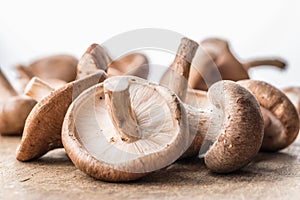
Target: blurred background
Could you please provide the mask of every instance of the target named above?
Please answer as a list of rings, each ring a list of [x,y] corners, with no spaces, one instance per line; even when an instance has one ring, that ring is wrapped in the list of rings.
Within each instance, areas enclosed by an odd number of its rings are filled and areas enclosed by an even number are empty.
[[[159,28],[171,30],[179,33],[199,42],[205,38],[214,36],[224,38],[230,41],[232,49],[241,60],[258,57],[269,56],[280,56],[288,62],[288,69],[284,71],[269,67],[251,69],[250,75],[252,79],[265,80],[280,88],[295,85],[300,86],[300,57],[299,53],[300,41],[300,11],[300,1],[283,1],[278,0],[262,1],[257,0],[247,1],[218,1],[214,0],[206,1],[191,1],[187,0],[179,2],[155,0],[149,1],[140,1],[136,0],[124,1],[111,0],[107,1],[60,1],[56,0],[48,1],[36,1],[32,0],[22,1],[13,0],[5,1],[1,0],[0,7],[0,64],[6,74],[10,75],[10,68],[18,64],[27,64],[40,57],[61,53],[65,53],[80,57],[91,43],[102,43],[114,36],[124,32],[142,28]],[[167,54],[163,55],[158,52],[149,51],[148,55],[152,63],[167,67],[174,57]],[[152,68],[151,73],[160,73]]]

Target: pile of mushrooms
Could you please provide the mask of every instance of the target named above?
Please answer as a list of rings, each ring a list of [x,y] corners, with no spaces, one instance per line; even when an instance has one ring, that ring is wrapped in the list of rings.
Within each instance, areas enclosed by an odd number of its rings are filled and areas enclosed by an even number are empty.
[[[76,167],[88,175],[100,180],[112,182],[119,182],[135,180],[168,166],[180,159],[196,156],[204,160],[205,166],[211,171],[217,173],[229,173],[239,170],[249,164],[260,151],[275,152],[285,148],[294,142],[299,132],[299,90],[292,88],[282,91],[267,83],[260,81],[249,80],[248,69],[261,65],[270,65],[284,69],[285,63],[280,59],[263,59],[244,62],[240,62],[231,52],[227,41],[215,38],[206,39],[200,44],[187,38],[182,38],[174,60],[158,84],[147,81],[149,66],[147,57],[139,53],[131,53],[113,61],[105,48],[97,44],[92,44],[79,60],[69,55],[58,55],[38,60],[26,67],[20,65],[16,68],[22,88],[21,93],[16,91],[0,70],[0,91],[5,98],[1,101],[0,134],[22,134],[22,139],[16,153],[16,159],[20,161],[30,161],[39,158],[54,148],[64,148],[69,157]],[[214,62],[223,80],[212,80],[207,87],[205,79],[212,74]]]

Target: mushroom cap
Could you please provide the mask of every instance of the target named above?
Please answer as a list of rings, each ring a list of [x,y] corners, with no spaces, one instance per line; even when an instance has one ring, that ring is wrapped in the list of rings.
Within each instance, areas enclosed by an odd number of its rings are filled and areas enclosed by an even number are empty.
[[[64,121],[62,136],[63,143],[67,153],[77,168],[89,175],[97,179],[114,182],[134,180],[146,175],[148,173],[159,169],[165,167],[175,161],[186,149],[188,145],[187,139],[188,133],[185,111],[176,95],[167,88],[150,83],[137,77],[129,76],[115,77],[107,79],[105,83],[97,84],[84,92],[73,102],[69,108]],[[130,102],[138,124],[138,128],[141,132],[140,137],[133,141],[123,140],[117,132],[110,117],[110,112],[105,102],[105,84],[120,80],[121,79],[127,79],[129,83]]]
[[[31,98],[24,96],[15,96],[9,98],[1,103],[0,108],[0,133],[3,135],[11,135],[13,134],[18,135],[22,134],[26,118],[36,103],[36,101]]]
[[[263,151],[270,151],[272,152],[280,150],[290,145],[296,138],[298,134],[299,130],[299,117],[296,109],[292,103],[289,99],[285,94],[275,87],[265,82],[253,80],[245,80],[237,82],[252,92],[259,102],[263,113],[264,111],[264,116],[268,116],[270,119],[269,124],[273,126],[265,127],[263,143],[261,149]]]
[[[61,136],[61,131],[63,120],[68,108],[71,103],[82,91],[95,84],[104,80],[106,76],[104,71],[100,71],[96,73],[79,80],[71,82],[60,88],[54,91],[37,103],[30,113],[26,121],[21,142],[17,150],[16,158],[21,161],[26,161],[34,159],[39,157],[43,155],[52,149],[62,147]]]
[[[133,53],[122,57],[121,58],[116,60],[111,63],[107,70],[108,77],[112,76],[127,75],[132,75],[147,79],[149,72],[149,68],[148,61],[147,57],[143,54],[139,53]]]
[[[75,80],[77,73],[77,65],[78,61],[75,57],[68,55],[53,55],[55,56],[51,56],[44,58],[38,60],[29,65],[26,69],[34,76],[41,77],[39,78],[46,79],[59,79],[68,82]]]
[[[226,173],[234,171],[241,168],[249,163],[253,159],[260,149],[263,137],[263,121],[258,102],[252,94],[246,89],[231,81],[219,81],[211,86],[209,89],[208,94],[210,101],[214,107],[214,116],[211,120],[211,125],[214,126],[213,124],[217,125],[216,127],[212,127],[208,132],[213,131],[217,131],[218,135],[215,142],[213,144],[205,154],[204,158],[206,166],[212,171],[220,173]]]
[[[286,88],[282,90],[284,94],[288,97],[295,107],[297,110],[299,115],[300,113],[300,87],[288,87],[290,88]]]

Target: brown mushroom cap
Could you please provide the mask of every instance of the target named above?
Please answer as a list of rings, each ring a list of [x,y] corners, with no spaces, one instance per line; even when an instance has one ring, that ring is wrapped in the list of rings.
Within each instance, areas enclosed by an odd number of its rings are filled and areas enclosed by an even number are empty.
[[[231,80],[236,81],[245,79],[249,79],[248,70],[251,68],[263,65],[268,65],[276,67],[284,70],[286,65],[284,60],[278,58],[262,59],[252,60],[244,62],[239,61],[232,52],[229,45],[228,41],[218,38],[209,38],[202,41],[199,49],[198,47],[198,51],[204,51],[207,53],[201,53],[197,60],[194,60],[192,64],[194,67],[190,71],[189,86],[196,89],[207,90],[207,83],[216,79],[219,79],[220,74],[223,80]],[[216,67],[212,67],[212,62],[216,63],[215,64]],[[216,74],[216,68],[217,68],[220,73]]]
[[[208,96],[213,106],[213,118],[211,118],[210,125],[211,126],[208,130],[207,134],[213,133],[214,134],[218,133],[215,141],[213,144],[205,154],[204,158],[206,166],[212,171],[220,173],[226,173],[234,171],[248,164],[258,152],[261,146],[263,135],[263,121],[258,102],[252,94],[246,89],[231,81],[220,81],[211,86],[208,92]]]
[[[300,87],[290,87],[286,88],[282,90],[284,94],[288,97],[293,104],[297,110],[299,115],[300,115]]]
[[[23,134],[21,143],[18,148],[16,158],[21,161],[26,161],[37,158],[43,155],[52,149],[62,147],[61,136],[61,130],[64,117],[67,110],[72,101],[84,90],[93,85],[104,80],[106,76],[102,70],[96,73],[86,77],[86,78],[69,83],[55,91],[51,93],[40,101],[32,110],[29,115],[26,121]]]
[[[24,127],[25,121],[30,112],[37,102],[31,98],[24,96],[13,96],[15,97],[11,97],[0,104],[0,133],[3,135],[21,135]]]
[[[63,126],[62,139],[66,151],[76,167],[93,177],[101,180],[114,182],[134,180],[141,177],[150,172],[165,167],[175,161],[185,150],[187,146],[188,131],[186,123],[186,116],[179,100],[177,96],[168,89],[154,84],[149,83],[144,80],[137,77],[127,76],[121,77],[113,77],[108,79],[103,83],[96,85],[82,93],[70,106],[66,115]]]
[[[21,65],[17,67],[17,69],[20,73],[21,77],[25,75],[27,75],[30,79],[34,76],[36,76],[43,79],[59,79],[68,82],[75,80],[77,72],[77,65],[78,61],[75,57],[68,55],[54,55],[37,60],[28,66],[27,67],[21,66]]]
[[[261,149],[263,151],[277,151],[287,147],[295,140],[298,134],[299,130],[299,119],[297,111],[291,102],[285,94],[278,89],[271,85],[267,83],[261,81],[249,80],[244,80],[237,82],[241,85],[251,91],[258,101],[260,103],[261,109],[264,114],[265,126],[263,143]],[[270,119],[266,119],[267,116]]]

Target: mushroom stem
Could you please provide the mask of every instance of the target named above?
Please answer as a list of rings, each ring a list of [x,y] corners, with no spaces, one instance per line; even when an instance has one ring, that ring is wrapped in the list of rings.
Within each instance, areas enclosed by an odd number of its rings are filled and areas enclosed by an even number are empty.
[[[56,90],[49,85],[49,84],[37,77],[35,77],[31,79],[25,88],[24,93],[26,95],[32,98],[38,102],[53,91]]]
[[[244,62],[243,65],[244,69],[247,71],[251,68],[252,68],[264,65],[269,66],[273,66],[281,69],[285,69],[286,65],[286,64],[283,60],[277,59],[259,59],[257,60],[252,60]]]
[[[131,107],[131,103],[129,89],[130,82],[135,80],[130,80],[126,77],[121,79],[117,77],[114,77],[104,81],[105,101],[109,111],[112,122],[117,132],[120,136],[122,141],[130,143],[135,141],[141,137],[140,132],[135,113]]]
[[[16,96],[18,95],[16,91],[10,83],[2,71],[0,67],[0,88],[1,96],[2,98]]]
[[[188,86],[188,79],[190,71],[191,64],[195,54],[199,45],[194,41],[187,38],[182,38],[181,43],[179,47],[175,58],[173,62],[173,63],[168,70],[169,72],[169,77],[162,81],[163,85],[169,88],[173,91],[178,95],[181,100],[185,99],[186,93]]]

